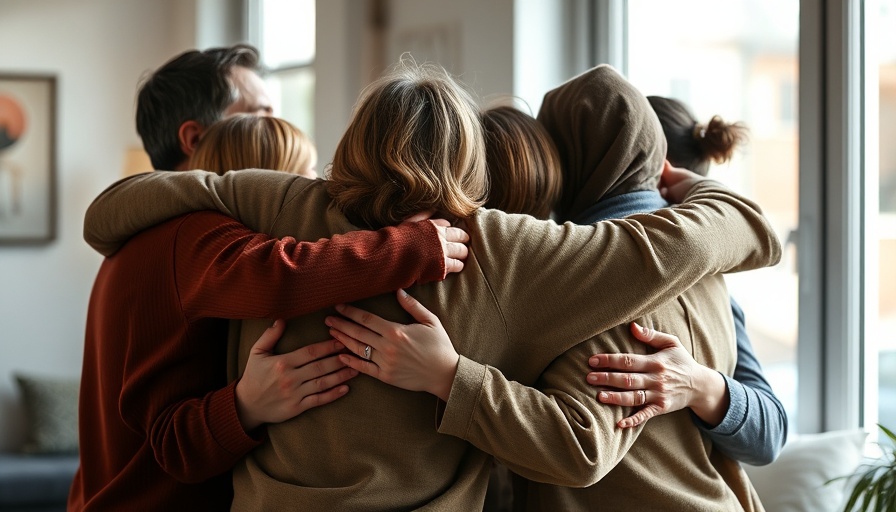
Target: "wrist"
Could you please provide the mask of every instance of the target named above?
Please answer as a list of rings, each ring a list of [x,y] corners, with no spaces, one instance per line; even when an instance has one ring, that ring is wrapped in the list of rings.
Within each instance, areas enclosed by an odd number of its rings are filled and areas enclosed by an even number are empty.
[[[691,401],[690,408],[702,421],[711,427],[717,426],[723,419],[728,408],[729,399],[727,386],[724,379],[720,373],[707,367],[702,367],[696,389],[701,391],[695,393]]]
[[[460,359],[458,354],[454,353],[452,358],[448,361],[443,370],[437,372],[436,378],[432,382],[432,388],[428,391],[443,401],[447,403],[455,378],[458,364]]]
[[[258,418],[250,404],[251,400],[247,400],[245,396],[246,392],[243,385],[242,378],[237,384],[235,388],[235,403],[238,419],[244,431],[248,433],[263,424],[264,422]]]

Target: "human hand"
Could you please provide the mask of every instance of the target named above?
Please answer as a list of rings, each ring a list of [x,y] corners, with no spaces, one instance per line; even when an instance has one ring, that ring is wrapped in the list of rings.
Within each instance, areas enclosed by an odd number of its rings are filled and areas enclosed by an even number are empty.
[[[412,391],[426,391],[447,402],[456,372],[459,357],[439,319],[403,290],[398,290],[397,295],[399,303],[418,323],[407,325],[388,321],[369,312],[347,305],[337,306],[337,310],[349,320],[337,317],[327,317],[325,323],[331,327],[330,334],[360,357],[343,354],[338,357],[347,366],[391,385]]]
[[[698,182],[706,178],[683,168],[677,168],[672,166],[670,162],[666,159],[662,172],[659,186],[661,195],[669,202],[675,204],[683,202],[693,186]]]
[[[453,272],[460,272],[464,266],[464,261],[468,255],[468,249],[467,244],[470,239],[468,234],[463,229],[451,226],[447,220],[443,219],[429,219],[437,228],[439,232],[439,236],[445,260],[446,273],[444,277]]]
[[[630,328],[635,338],[659,351],[649,355],[627,354],[596,354],[589,358],[589,366],[602,371],[588,373],[587,380],[592,385],[615,388],[622,391],[601,390],[596,397],[601,403],[628,406],[644,406],[630,416],[619,421],[617,425],[623,429],[637,426],[656,416],[676,411],[687,407],[703,405],[707,396],[712,396],[716,393],[710,387],[718,384],[710,374],[714,374],[721,381],[723,392],[727,393],[724,381],[718,373],[698,363],[675,336],[643,327],[632,321]]]
[[[236,402],[238,415],[245,431],[249,431],[264,423],[277,423],[294,417],[312,408],[330,403],[345,395],[349,389],[344,383],[359,373],[348,367],[334,355],[346,348],[335,339],[309,345],[285,354],[275,354],[273,350],[285,328],[284,320],[276,320],[261,336],[252,348],[243,374],[236,386]]]
[[[453,227],[449,221],[444,219],[431,219],[433,211],[425,211],[405,219],[405,222],[417,222],[427,220],[433,224],[437,228],[445,264],[446,272],[443,279],[449,274],[455,272],[460,272],[464,266],[464,261],[468,255],[468,251],[467,244],[470,239],[468,234],[462,229],[457,227]]]

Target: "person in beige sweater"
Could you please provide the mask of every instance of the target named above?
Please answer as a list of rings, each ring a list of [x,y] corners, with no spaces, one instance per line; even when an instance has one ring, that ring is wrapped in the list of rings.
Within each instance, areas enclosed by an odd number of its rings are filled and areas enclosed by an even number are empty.
[[[458,353],[449,389],[424,389],[432,394],[402,390],[368,378],[356,378],[351,393],[330,406],[268,428],[268,441],[245,458],[234,471],[234,510],[474,510],[481,508],[493,455],[523,476],[556,485],[589,486],[601,479],[621,459],[640,431],[615,429],[625,410],[594,408],[575,397],[576,389],[553,398],[532,387],[550,366],[575,364],[577,380],[583,381],[581,363],[593,350],[589,340],[621,323],[653,311],[712,275],[773,265],[780,257],[780,242],[756,205],[714,182],[691,175],[667,182],[682,206],[588,226],[556,223],[479,208],[487,186],[481,130],[474,101],[441,69],[406,64],[370,86],[363,95],[335,154],[328,182],[266,171],[242,171],[218,176],[204,172],[152,173],[117,182],[92,203],[85,218],[85,240],[107,255],[135,233],[172,216],[199,209],[217,209],[262,232],[311,240],[357,229],[396,223],[407,216],[430,210],[456,218],[473,238],[464,271],[443,283],[415,286],[408,292],[441,317]],[[634,104],[630,119],[606,128],[616,141],[604,155],[609,166],[661,166],[665,149],[661,128],[646,102]],[[335,311],[328,309],[291,320],[277,350],[284,351],[329,337],[324,319]],[[230,371],[238,379],[252,343],[268,325],[263,321],[243,321],[234,327]],[[392,296],[380,296],[357,304],[385,318],[406,323],[409,318]],[[733,343],[726,355],[719,348],[717,365],[733,364]],[[380,355],[373,349],[359,353],[375,363]],[[710,332],[707,337],[732,339],[727,332]],[[625,337],[624,349],[643,352]]]

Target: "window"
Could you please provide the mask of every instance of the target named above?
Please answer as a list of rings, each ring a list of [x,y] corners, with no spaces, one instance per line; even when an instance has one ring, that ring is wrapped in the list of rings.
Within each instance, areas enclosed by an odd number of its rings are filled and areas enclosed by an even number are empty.
[[[750,129],[750,141],[729,163],[712,167],[710,175],[760,203],[783,243],[797,231],[799,215],[798,199],[799,181],[797,111],[799,1],[795,0],[742,0],[712,3],[701,0],[681,0],[674,2],[658,2],[647,0],[629,0],[627,4],[627,77],[646,94],[673,97],[689,105],[700,122],[705,123],[715,114],[727,121],[743,121]],[[726,276],[731,294],[744,310],[752,345],[774,390],[784,404],[793,425],[798,414],[797,373],[798,284],[795,245],[787,244],[781,264],[772,268]]]
[[[896,426],[896,268],[890,263],[896,259],[896,144],[896,61],[896,0],[785,0],[733,0],[722,5],[698,0],[659,3],[646,0],[594,0],[594,5],[613,5],[626,21],[622,30],[599,19],[597,25],[626,41],[625,62],[616,62],[645,93],[674,96],[690,104],[701,121],[716,113],[728,119],[745,121],[753,131],[751,145],[734,163],[712,171],[713,176],[760,202],[786,244],[783,264],[773,268],[728,279],[733,296],[743,302],[753,343],[773,386],[790,414],[792,430],[806,432],[863,426],[874,434],[873,423]]]
[[[896,140],[896,35],[891,29],[896,23],[896,0],[881,0],[868,3],[865,19],[867,26],[865,43],[866,53],[866,78],[870,83],[869,99],[866,103],[867,126],[872,130],[877,129],[877,137],[869,142],[868,179],[866,213],[868,218],[865,234],[871,256],[866,260],[869,268],[867,280],[877,286],[869,286],[871,311],[867,312],[869,332],[869,369],[873,370],[876,362],[877,371],[872,373],[866,393],[877,397],[876,415],[866,415],[870,422],[875,420],[891,429],[896,428],[896,285],[896,267],[892,263],[896,258],[896,144],[891,143]]]
[[[313,137],[313,110],[315,77],[313,68],[315,55],[315,0],[249,0],[249,38],[259,49],[266,72],[264,76],[276,115],[289,121]]]

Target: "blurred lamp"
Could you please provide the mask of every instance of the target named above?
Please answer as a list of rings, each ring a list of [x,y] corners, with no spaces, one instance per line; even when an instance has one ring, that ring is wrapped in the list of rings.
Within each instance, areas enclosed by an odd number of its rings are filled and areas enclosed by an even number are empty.
[[[140,173],[153,171],[153,167],[147,153],[141,147],[130,147],[126,150],[122,172],[122,176],[125,177]]]

